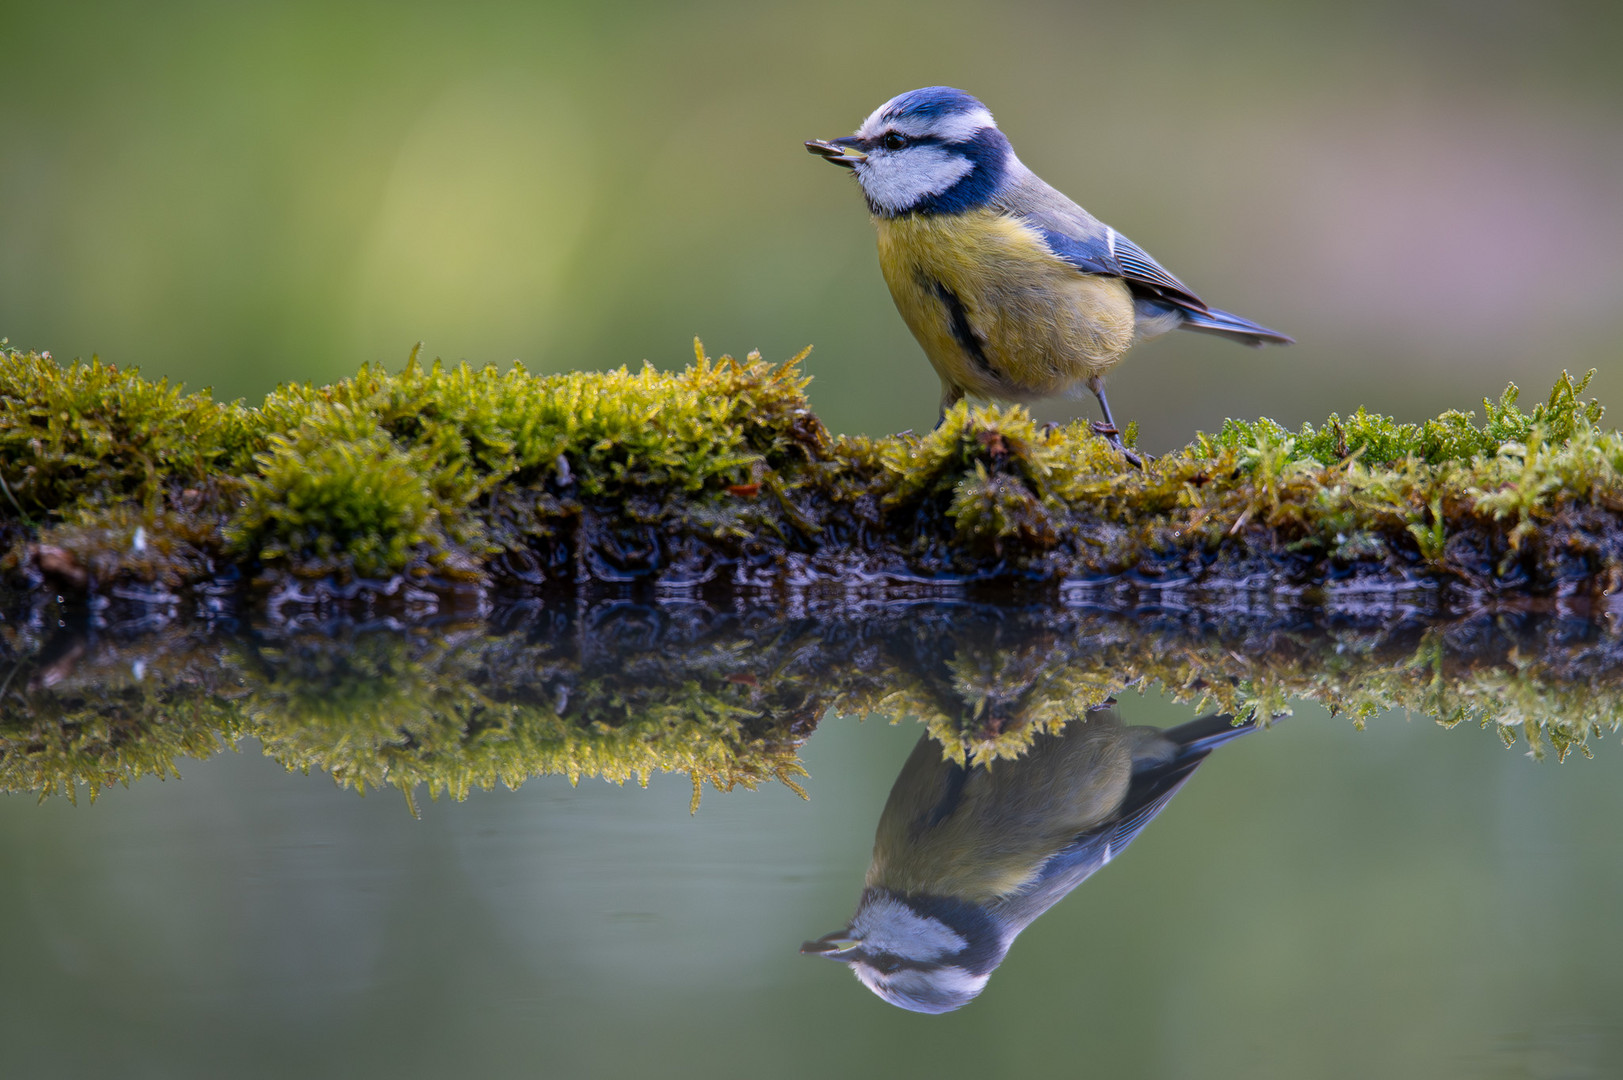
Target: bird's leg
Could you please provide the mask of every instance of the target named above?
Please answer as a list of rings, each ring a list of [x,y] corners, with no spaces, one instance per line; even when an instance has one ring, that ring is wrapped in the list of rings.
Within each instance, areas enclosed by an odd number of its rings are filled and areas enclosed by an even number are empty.
[[[1088,379],[1086,385],[1095,395],[1101,407],[1103,422],[1095,422],[1091,425],[1095,433],[1105,436],[1114,445],[1120,448],[1119,430],[1116,426],[1104,391],[1103,379],[1097,376]]]
[[[1142,469],[1144,464],[1143,460],[1139,455],[1125,447],[1120,437],[1120,432],[1114,422],[1104,390],[1103,379],[1097,375],[1088,379],[1086,385],[1095,395],[1101,407],[1104,422],[1096,422],[1091,425],[1093,431],[1106,438],[1117,451],[1134,467]]]
[[[963,398],[964,392],[961,388],[944,384],[938,412],[938,418],[936,426],[938,428],[944,423],[946,411]]]

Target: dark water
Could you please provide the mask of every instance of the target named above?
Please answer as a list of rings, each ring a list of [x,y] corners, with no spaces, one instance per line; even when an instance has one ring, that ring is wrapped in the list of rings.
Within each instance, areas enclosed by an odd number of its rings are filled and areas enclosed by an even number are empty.
[[[1612,731],[1558,760],[1552,746],[1579,710],[1613,716],[1616,633],[1604,622],[1520,615],[1338,620],[1258,609],[1221,616],[924,601],[800,611],[650,600],[537,606],[415,628],[326,620],[200,624],[38,611],[5,622],[0,760],[13,795],[0,801],[0,917],[7,929],[0,1023],[8,1075],[231,1076],[603,1075],[998,1075],[1061,1070],[1132,1076],[1613,1076],[1623,1067],[1620,776]],[[797,954],[802,941],[842,928],[855,911],[888,793],[925,729],[976,754],[1011,748],[1026,728],[1102,732],[1110,718],[1086,708],[1113,693],[1121,724],[1169,727],[1197,716],[1195,681],[1236,702],[1294,692],[1291,717],[1218,747],[1131,845],[1023,931],[978,999],[946,1016],[916,1015],[882,1002],[831,960]],[[645,789],[589,775],[676,752],[687,740],[713,778],[760,779],[757,790],[705,791],[695,814],[690,778],[654,770]],[[1542,760],[1503,745],[1495,718],[1537,719],[1545,709]],[[1308,698],[1350,706],[1359,693],[1410,706],[1357,724]],[[769,774],[787,756],[803,764],[805,800]],[[1040,774],[1029,757],[993,761],[992,775]],[[1422,711],[1475,709],[1450,731]],[[585,776],[540,775],[569,753]],[[463,777],[467,800],[427,796]],[[180,776],[135,775],[166,760]],[[396,787],[414,777],[413,808]]]

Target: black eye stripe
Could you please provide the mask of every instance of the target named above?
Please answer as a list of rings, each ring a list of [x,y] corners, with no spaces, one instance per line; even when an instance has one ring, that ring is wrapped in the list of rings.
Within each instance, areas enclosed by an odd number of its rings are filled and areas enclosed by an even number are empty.
[[[884,149],[892,150],[922,146],[935,146],[946,145],[944,140],[936,136],[906,136],[896,132],[887,132],[879,136],[863,140],[860,145],[863,150]],[[899,138],[902,142],[895,147],[888,144],[892,138]]]
[[[916,960],[889,953],[880,953],[869,954],[866,958],[867,965],[882,975],[892,975],[904,970],[925,972],[937,969],[942,965],[933,962]]]

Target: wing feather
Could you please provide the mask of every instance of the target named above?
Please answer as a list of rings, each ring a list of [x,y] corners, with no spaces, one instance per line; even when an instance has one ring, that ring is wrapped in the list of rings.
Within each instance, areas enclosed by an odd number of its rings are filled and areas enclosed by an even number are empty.
[[[1124,280],[1140,303],[1177,310],[1183,317],[1182,328],[1213,334],[1254,346],[1269,343],[1289,344],[1291,337],[1230,313],[1211,308],[1202,299],[1134,242],[1101,222],[1011,157],[1005,193],[996,201],[999,208],[1037,232],[1053,254],[1083,274],[1116,276]]]
[[[1077,237],[1038,226],[1043,240],[1057,257],[1084,273],[1109,275],[1123,278],[1135,293],[1169,301],[1179,307],[1201,312],[1208,310],[1206,304],[1184,284],[1128,238],[1106,226],[1104,236]]]

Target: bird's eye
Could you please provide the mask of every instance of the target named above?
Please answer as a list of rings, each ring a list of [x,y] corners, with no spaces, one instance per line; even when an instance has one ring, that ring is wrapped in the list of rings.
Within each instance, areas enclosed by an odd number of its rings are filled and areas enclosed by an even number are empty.
[[[894,132],[888,132],[881,140],[881,144],[885,149],[893,151],[898,150],[907,145],[907,141],[905,137],[898,133]]]

